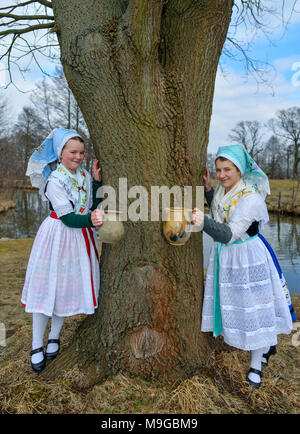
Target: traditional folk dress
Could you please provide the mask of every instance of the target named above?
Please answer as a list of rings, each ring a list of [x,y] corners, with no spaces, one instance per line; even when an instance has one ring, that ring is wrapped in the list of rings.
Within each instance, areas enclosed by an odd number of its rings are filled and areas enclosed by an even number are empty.
[[[51,204],[53,211],[42,223],[35,238],[30,256],[21,300],[26,312],[42,313],[48,316],[54,315],[64,317],[79,314],[93,314],[97,306],[100,277],[98,257],[98,247],[95,229],[91,227],[83,228],[75,228],[66,226],[59,218],[65,215],[74,212],[81,215],[87,215],[92,205],[92,180],[90,174],[82,168],[78,168],[76,175],[72,175],[61,163],[56,170],[52,172],[48,179],[45,195]]]
[[[224,187],[219,184],[216,189],[211,209],[211,218],[220,223],[226,223],[230,226],[232,233],[232,238],[228,244],[214,242],[211,251],[208,266],[203,305],[201,330],[205,332],[213,331],[215,337],[221,334],[228,345],[244,350],[252,350],[277,345],[277,334],[289,334],[292,329],[292,319],[279,276],[271,256],[265,244],[258,235],[249,236],[247,231],[253,222],[259,222],[259,230],[269,219],[267,209],[264,199],[258,191],[257,185],[243,179],[226,194]]]

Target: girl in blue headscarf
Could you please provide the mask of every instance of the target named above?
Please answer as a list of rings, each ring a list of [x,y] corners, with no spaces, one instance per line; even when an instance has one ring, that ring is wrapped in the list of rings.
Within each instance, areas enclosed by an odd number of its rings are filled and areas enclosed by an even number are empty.
[[[48,200],[51,213],[42,223],[35,238],[29,260],[21,300],[26,312],[32,313],[33,321],[33,329],[31,359],[31,367],[39,373],[45,366],[45,361],[55,358],[59,351],[59,335],[65,317],[77,314],[93,314],[96,308],[100,281],[97,238],[94,227],[102,225],[102,211],[96,208],[99,201],[96,197],[96,191],[101,185],[100,167],[95,159],[93,170],[94,181],[88,172],[80,166],[84,157],[84,142],[76,130],[55,129],[34,152],[29,161],[26,175],[30,176],[32,185],[38,188],[43,200]],[[46,326],[51,316],[51,328],[45,353],[43,346],[43,339]]]
[[[212,331],[216,338],[220,333],[228,345],[251,352],[251,366],[246,379],[252,387],[260,388],[262,373],[262,364],[267,364],[270,355],[275,354],[278,334],[289,334],[292,329],[292,318],[279,274],[265,241],[259,232],[269,219],[265,198],[270,192],[268,179],[241,144],[218,148],[215,163],[218,183],[215,190],[211,187],[208,170],[205,178],[205,195],[210,208],[210,216],[204,215],[200,210],[194,209],[193,222],[198,225],[214,239],[208,265],[203,304],[201,330],[205,332]]]

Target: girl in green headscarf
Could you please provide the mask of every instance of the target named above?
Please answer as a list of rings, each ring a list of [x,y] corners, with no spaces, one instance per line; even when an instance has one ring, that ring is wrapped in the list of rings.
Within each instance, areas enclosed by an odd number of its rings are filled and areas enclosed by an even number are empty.
[[[267,176],[258,166],[242,145],[219,147],[215,160],[218,183],[215,191],[211,188],[208,170],[204,178],[206,199],[210,207],[210,217],[195,208],[193,222],[203,228],[215,241],[209,259],[203,304],[201,330],[205,332],[212,331],[216,338],[220,333],[228,345],[251,352],[251,366],[246,379],[252,387],[258,388],[261,384],[262,364],[267,364],[270,355],[276,353],[277,334],[289,334],[292,329],[292,321],[290,311],[282,288],[282,284],[271,256],[259,233],[263,226],[269,219],[265,199],[270,190]]]

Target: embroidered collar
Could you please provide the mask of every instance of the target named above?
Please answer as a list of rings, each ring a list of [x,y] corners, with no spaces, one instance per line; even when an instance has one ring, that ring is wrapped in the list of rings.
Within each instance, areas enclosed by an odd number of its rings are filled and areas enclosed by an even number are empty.
[[[76,214],[84,214],[87,204],[87,183],[85,170],[80,167],[76,170],[76,175],[71,174],[61,163],[57,168],[52,174],[52,176],[58,179],[64,186],[68,194],[72,196],[75,201],[75,210],[74,210]]]
[[[217,185],[213,201],[211,208],[211,214],[214,220],[221,223],[227,223],[234,210],[235,207],[240,199],[246,195],[252,193],[258,193],[258,189],[256,184],[250,184],[241,179],[237,185],[226,194],[225,193],[225,188],[220,184]]]

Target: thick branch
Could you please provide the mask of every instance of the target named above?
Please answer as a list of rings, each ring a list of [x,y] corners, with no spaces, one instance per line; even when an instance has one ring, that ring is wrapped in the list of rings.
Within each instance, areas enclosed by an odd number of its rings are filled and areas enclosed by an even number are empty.
[[[250,47],[243,48],[242,44],[230,37],[227,37],[227,41],[234,47],[237,53],[241,53],[244,64],[247,72],[254,76],[257,82],[260,83],[268,84],[273,69],[274,72],[274,67],[270,64],[264,61],[260,61],[251,57],[248,53]],[[231,54],[230,50],[224,47],[223,53],[230,58],[236,61],[236,55]]]
[[[52,29],[50,28],[54,27],[54,23],[48,23],[46,24],[39,24],[31,26],[21,29],[11,29],[3,31],[0,32],[0,36],[6,36],[11,34],[16,35],[28,33],[36,30],[47,29],[47,28]]]
[[[27,6],[31,4],[35,4],[37,3],[46,7],[51,8],[52,8],[52,3],[51,1],[43,0],[28,0],[28,1],[21,3],[0,8],[0,10],[8,10],[11,12],[17,8]]]
[[[54,18],[53,16],[45,15],[18,15],[7,13],[0,13],[0,19],[3,18],[11,18],[15,21],[26,20],[54,20]],[[5,25],[5,24],[6,23],[2,24]]]
[[[52,3],[51,1],[43,0],[39,0],[36,2],[40,3],[40,4],[45,6],[49,8],[52,8]]]
[[[138,50],[142,55],[147,57],[152,55],[153,53],[157,53],[160,37],[160,28],[162,11],[164,3],[164,0],[131,0],[126,11],[124,18],[128,25],[129,34],[131,39]]]

